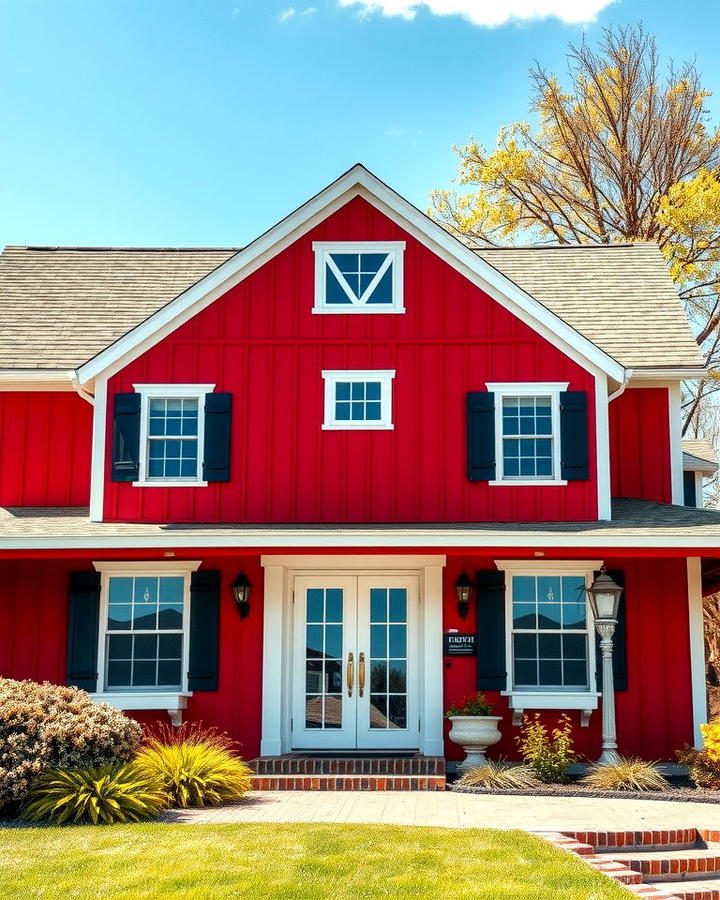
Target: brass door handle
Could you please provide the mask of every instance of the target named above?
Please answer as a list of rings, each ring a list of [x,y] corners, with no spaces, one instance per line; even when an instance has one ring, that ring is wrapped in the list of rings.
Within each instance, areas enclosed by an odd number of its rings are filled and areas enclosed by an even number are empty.
[[[348,697],[352,697],[354,682],[354,659],[353,654],[351,651],[348,655],[347,666],[347,675],[346,673],[347,681]]]
[[[359,695],[361,698],[364,694],[365,680],[365,655],[362,651],[359,655]]]

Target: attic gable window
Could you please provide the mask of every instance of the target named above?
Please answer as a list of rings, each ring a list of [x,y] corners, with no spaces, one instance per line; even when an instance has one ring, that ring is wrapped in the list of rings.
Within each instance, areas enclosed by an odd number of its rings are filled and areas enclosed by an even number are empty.
[[[363,313],[404,313],[403,296],[403,262],[404,242],[313,242],[315,256],[315,304],[312,312],[338,314]]]

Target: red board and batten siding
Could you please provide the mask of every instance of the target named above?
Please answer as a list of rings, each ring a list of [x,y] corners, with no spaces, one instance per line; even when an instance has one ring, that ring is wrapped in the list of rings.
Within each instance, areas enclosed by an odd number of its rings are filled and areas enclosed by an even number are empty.
[[[609,405],[609,422],[612,496],[671,503],[672,497],[668,391],[665,387],[628,389]]]
[[[0,506],[46,507],[51,506],[85,506],[89,503],[92,419],[92,406],[75,392],[18,391],[0,392]]]
[[[693,738],[685,559],[630,559],[608,558],[608,566],[624,570],[627,595],[628,689],[616,695],[620,751],[650,759],[673,760],[674,751]],[[194,693],[185,718],[219,726],[239,742],[246,757],[258,755],[261,726],[262,645],[263,618],[262,573],[258,556],[207,556],[202,566],[222,570],[219,691]],[[0,633],[0,675],[65,683],[67,595],[69,572],[93,567],[89,557],[82,559],[2,561],[0,597],[4,626]],[[466,619],[459,619],[454,582],[460,572],[492,567],[492,560],[503,555],[502,549],[479,556],[450,556],[444,575],[444,631],[452,627],[468,633],[475,628],[475,612],[472,606]],[[445,706],[476,690],[475,658],[444,658]],[[595,759],[600,750],[600,711],[595,711],[588,728],[580,728],[577,712],[572,714],[577,752]],[[497,714],[502,715],[503,739],[492,755],[517,756],[514,738],[518,733],[504,699],[496,692],[488,692]],[[253,585],[250,617],[240,621],[229,588],[239,570],[244,568]],[[447,741],[445,751],[449,758],[458,758],[461,751]],[[149,723],[163,717],[163,713],[143,713],[138,717]],[[556,713],[544,714],[550,724],[558,718]]]
[[[232,481],[203,488],[137,488],[108,481],[109,455],[106,468],[104,519],[114,521],[189,522],[427,522],[596,520],[597,502],[594,424],[594,381],[592,376],[361,198],[356,198],[117,374],[109,382],[107,442],[109,454],[113,394],[132,390],[135,383],[216,383],[216,390],[233,393]],[[466,476],[465,394],[484,389],[487,382],[569,382],[570,389],[587,391],[590,427],[590,479],[558,487],[491,487],[486,483],[470,483]],[[405,240],[407,245],[404,259],[405,315],[313,315],[314,240]],[[393,431],[323,431],[323,369],[396,369],[393,387]]]

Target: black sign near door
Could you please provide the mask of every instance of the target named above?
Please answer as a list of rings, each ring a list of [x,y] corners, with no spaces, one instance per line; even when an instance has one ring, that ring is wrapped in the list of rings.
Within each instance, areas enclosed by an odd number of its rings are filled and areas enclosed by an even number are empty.
[[[476,655],[476,635],[472,633],[463,634],[459,633],[444,633],[444,656],[472,656]]]

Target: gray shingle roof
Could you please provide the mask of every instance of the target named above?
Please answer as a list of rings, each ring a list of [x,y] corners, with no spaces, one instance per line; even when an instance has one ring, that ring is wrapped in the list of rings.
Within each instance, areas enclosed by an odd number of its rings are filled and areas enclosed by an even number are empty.
[[[699,439],[684,439],[682,442],[683,460],[683,466],[684,470],[712,473],[718,470],[717,455],[715,449],[710,441]]]
[[[51,248],[10,246],[0,256],[0,368],[77,368],[232,256],[237,248]],[[687,321],[658,250],[654,245],[635,244],[611,247],[482,249],[479,255],[625,366],[697,366],[702,362]]]
[[[686,548],[702,547],[720,550],[720,511],[702,509],[636,500],[614,500],[611,522],[506,523],[418,524],[377,525],[357,524],[328,525],[168,524],[91,523],[85,508],[0,508],[0,545],[14,548],[55,545],[66,547],[101,547],[124,546],[137,538],[138,546],[202,546],[209,547],[241,546],[258,548],[326,545],[330,533],[336,545],[373,547],[389,531],[402,532],[405,546],[450,546],[461,543],[465,546],[561,546],[579,538],[586,547],[654,547],[663,544]]]
[[[626,367],[702,366],[702,360],[682,306],[657,245],[649,242],[604,246],[507,248],[475,250],[479,255],[615,359]]]

